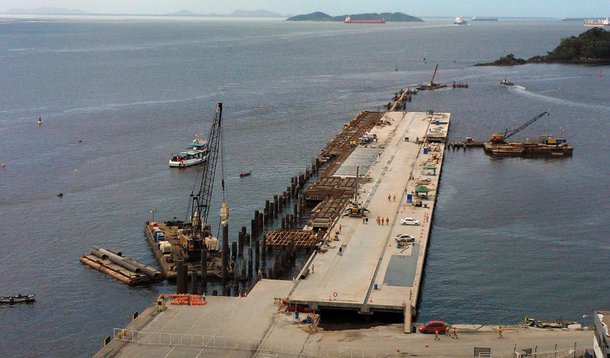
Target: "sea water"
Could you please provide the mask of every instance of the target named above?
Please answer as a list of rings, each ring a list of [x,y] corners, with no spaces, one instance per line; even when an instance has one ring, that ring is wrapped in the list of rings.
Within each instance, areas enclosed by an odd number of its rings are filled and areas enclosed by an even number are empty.
[[[81,264],[78,259],[95,245],[116,249],[147,264],[156,265],[143,234],[144,221],[186,217],[198,169],[174,170],[167,166],[171,154],[182,150],[195,134],[207,134],[217,102],[223,102],[226,194],[231,210],[231,238],[271,196],[285,190],[291,176],[302,172],[328,140],[361,110],[380,110],[398,89],[428,81],[436,64],[440,64],[436,83],[467,82],[470,88],[419,93],[408,106],[409,111],[435,110],[453,113],[449,139],[460,140],[467,136],[484,141],[491,133],[515,128],[548,108],[552,112],[514,137],[520,139],[550,133],[566,138],[574,147],[574,157],[555,160],[487,157],[481,150],[447,151],[433,222],[418,320],[443,319],[453,323],[518,323],[525,314],[532,317],[578,319],[610,305],[610,246],[607,233],[610,113],[610,68],[561,65],[529,65],[514,67],[473,67],[474,63],[490,61],[510,53],[525,58],[550,51],[564,38],[585,31],[580,23],[552,21],[504,21],[453,27],[452,20],[349,26],[339,23],[317,23],[256,20],[73,17],[0,20],[0,161],[6,165],[0,171],[0,294],[36,293],[36,304],[0,307],[0,351],[2,356],[91,356],[115,327],[125,327],[133,313],[150,305],[158,294],[176,289],[168,283],[133,289]],[[215,191],[211,216],[217,216],[220,191]],[[519,86],[507,89],[498,84],[505,77]],[[252,170],[252,177],[239,179],[240,170]]]

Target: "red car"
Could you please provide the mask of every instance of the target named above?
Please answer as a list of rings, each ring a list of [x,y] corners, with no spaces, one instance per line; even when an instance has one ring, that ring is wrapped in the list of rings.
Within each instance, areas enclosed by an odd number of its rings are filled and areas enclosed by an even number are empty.
[[[440,334],[444,334],[448,331],[449,325],[445,322],[443,321],[433,320],[424,324],[420,324],[418,325],[420,333],[435,333],[436,330]]]

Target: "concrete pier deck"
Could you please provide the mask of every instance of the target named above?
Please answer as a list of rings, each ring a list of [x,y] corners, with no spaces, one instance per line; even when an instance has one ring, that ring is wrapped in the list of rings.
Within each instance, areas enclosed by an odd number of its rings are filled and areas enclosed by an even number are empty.
[[[203,306],[184,306],[168,305],[166,310],[158,311],[156,306],[149,307],[126,327],[114,329],[111,340],[95,357],[291,357],[380,357],[397,356],[446,357],[473,357],[473,347],[488,347],[494,356],[513,356],[516,351],[532,349],[557,356],[572,354],[574,347],[584,348],[592,346],[592,331],[582,330],[540,329],[529,327],[504,327],[503,338],[499,338],[497,326],[458,325],[459,339],[442,336],[437,341],[433,335],[417,334],[405,335],[410,323],[412,309],[417,306],[432,217],[442,164],[444,147],[443,143],[429,143],[430,138],[442,142],[448,131],[450,114],[388,112],[383,118],[383,123],[372,130],[377,136],[377,142],[369,143],[366,151],[355,150],[353,155],[343,160],[337,175],[355,178],[354,168],[368,168],[358,192],[360,201],[368,211],[368,223],[357,217],[342,216],[332,222],[327,241],[309,260],[299,276],[305,278],[292,281],[264,280],[258,282],[247,297],[206,297],[207,304]],[[352,330],[330,331],[319,330],[316,323],[319,316],[303,312],[324,307],[354,310],[363,313],[379,311],[404,312],[405,323]],[[412,235],[416,242],[399,245],[394,238],[398,234]],[[420,226],[400,225],[404,216],[420,220]],[[388,224],[377,224],[377,217],[389,218]],[[377,156],[364,155],[377,149]],[[421,201],[421,206],[412,205]]]
[[[359,188],[359,200],[367,210],[368,223],[361,218],[342,216],[335,222],[330,231],[332,241],[316,252],[303,271],[309,273],[297,282],[289,297],[291,303],[308,306],[313,309],[326,308],[358,309],[362,314],[374,311],[403,311],[407,307],[416,308],[430,225],[443,158],[444,145],[425,141],[426,136],[433,135],[436,140],[445,141],[451,116],[446,113],[431,114],[421,113],[387,112],[382,119],[385,125],[377,126],[370,132],[377,135],[377,141],[368,146],[369,150],[378,149],[378,153],[371,163],[364,159],[361,166],[370,168],[363,175],[365,184]],[[415,237],[415,243],[400,246],[395,239],[399,233]],[[425,198],[418,198],[415,191],[418,182],[425,183],[428,192]],[[410,217],[420,221],[419,225],[401,225],[401,219],[405,217]],[[343,164],[354,169],[354,162],[348,158]],[[341,168],[336,172],[346,175],[350,174]],[[421,208],[413,205],[419,200],[422,204]],[[383,224],[377,222],[377,218],[384,218]]]

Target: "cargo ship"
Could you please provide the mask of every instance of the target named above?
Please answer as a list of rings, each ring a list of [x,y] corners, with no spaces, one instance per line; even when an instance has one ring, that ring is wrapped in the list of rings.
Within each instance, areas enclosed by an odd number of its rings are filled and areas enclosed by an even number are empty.
[[[588,19],[584,21],[584,26],[589,27],[610,27],[610,19],[608,18],[604,19],[596,20]]]
[[[351,19],[351,17],[349,16],[347,16],[344,21],[344,23],[356,23],[375,24],[384,24],[386,20],[382,19],[378,19],[362,20]]]

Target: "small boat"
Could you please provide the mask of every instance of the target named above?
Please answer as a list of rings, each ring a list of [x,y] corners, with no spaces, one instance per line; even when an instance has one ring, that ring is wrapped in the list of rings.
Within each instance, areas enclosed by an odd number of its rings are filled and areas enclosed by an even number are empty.
[[[242,171],[239,174],[240,177],[246,177],[251,175],[251,171],[246,171],[248,172]]]
[[[40,116],[37,121],[38,126],[39,125],[42,125],[43,123],[43,121]]]
[[[507,86],[514,86],[514,83],[506,79],[505,79],[501,81],[500,80],[500,85]]]
[[[384,24],[386,20],[382,19],[375,19],[361,20],[351,19],[351,17],[350,16],[346,16],[344,23],[349,24],[357,23],[358,24]]]
[[[35,296],[34,294],[30,295],[25,295],[19,294],[15,296],[0,296],[0,304],[9,304],[26,303],[30,303],[35,301]]]
[[[169,167],[184,168],[195,165],[200,164],[206,161],[208,156],[208,146],[206,140],[195,139],[195,140],[187,145],[187,151],[181,152],[176,155],[172,155],[171,159],[169,161]]]
[[[456,17],[455,21],[454,19],[454,24],[459,25],[466,25],[467,23],[468,22],[460,17]]]

